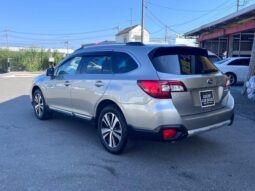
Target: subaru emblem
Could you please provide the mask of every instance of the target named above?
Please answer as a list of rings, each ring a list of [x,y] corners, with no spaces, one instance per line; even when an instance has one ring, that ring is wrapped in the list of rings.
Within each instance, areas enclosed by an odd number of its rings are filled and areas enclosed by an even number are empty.
[[[209,78],[207,81],[208,84],[213,84],[213,79]]]

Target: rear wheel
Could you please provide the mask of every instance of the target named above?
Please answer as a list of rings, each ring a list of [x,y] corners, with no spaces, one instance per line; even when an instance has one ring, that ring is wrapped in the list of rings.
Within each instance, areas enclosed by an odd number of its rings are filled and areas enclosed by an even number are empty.
[[[102,110],[98,119],[98,133],[101,142],[107,151],[108,151],[115,154],[120,153],[123,151],[127,143],[128,136],[127,131],[127,125],[124,117],[122,113],[116,106],[112,105],[106,107]]]
[[[231,73],[226,73],[227,77],[228,76],[230,83],[230,85],[235,85],[237,82],[237,78],[235,74]]]
[[[33,104],[34,112],[37,118],[41,120],[43,120],[47,119],[51,117],[51,112],[47,107],[42,93],[38,88],[33,94]]]

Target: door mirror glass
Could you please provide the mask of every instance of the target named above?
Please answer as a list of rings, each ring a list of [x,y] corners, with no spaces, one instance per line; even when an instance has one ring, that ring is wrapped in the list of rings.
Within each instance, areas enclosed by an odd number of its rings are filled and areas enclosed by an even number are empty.
[[[48,68],[46,72],[46,76],[48,76],[53,77],[54,75],[54,68]]]

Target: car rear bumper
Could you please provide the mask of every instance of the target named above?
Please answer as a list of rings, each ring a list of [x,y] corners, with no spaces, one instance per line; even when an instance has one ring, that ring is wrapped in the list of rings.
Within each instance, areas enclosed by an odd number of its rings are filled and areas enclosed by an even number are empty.
[[[173,125],[161,126],[155,129],[157,130],[153,131],[152,131],[137,129],[130,126],[131,134],[132,137],[146,139],[161,141],[168,141],[172,142],[181,140],[195,135],[223,127],[230,126],[233,124],[234,118],[234,114],[233,114],[230,119],[227,120],[222,122],[207,126],[202,127],[200,128],[189,130],[184,126],[182,125]],[[175,136],[173,137],[168,139],[164,139],[163,136],[163,131],[167,129],[173,129],[177,132]]]
[[[222,127],[229,125],[233,124],[232,123],[232,121],[231,120],[227,120],[227,121],[222,122],[212,125],[196,129],[190,130],[188,130],[188,135],[189,137],[197,134],[209,131]]]
[[[222,107],[214,110],[209,111],[191,115],[181,116],[171,100],[166,99],[166,100],[155,99],[145,105],[122,104],[122,110],[126,119],[128,125],[132,126],[139,130],[150,131],[152,132],[155,131],[157,132],[159,127],[173,125],[181,125],[185,127],[188,131],[191,130],[198,129],[210,126],[230,120],[234,113],[234,100],[230,92],[224,99],[222,103]]]

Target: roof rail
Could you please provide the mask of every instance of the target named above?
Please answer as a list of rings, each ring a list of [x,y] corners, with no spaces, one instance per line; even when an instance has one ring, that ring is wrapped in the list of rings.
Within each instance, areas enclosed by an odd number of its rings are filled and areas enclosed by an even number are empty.
[[[125,45],[125,43],[116,42],[110,41],[102,41],[104,42],[92,43],[88,44],[84,44],[80,47],[83,48],[84,48],[92,46],[108,45]]]
[[[140,42],[129,42],[127,43],[126,44],[126,45],[131,46],[144,46],[144,43]]]
[[[89,47],[104,45],[120,45],[135,46],[144,46],[145,44],[141,42],[129,42],[125,43],[119,42],[108,41],[105,41],[97,43],[92,43],[80,45],[82,46],[76,50],[75,51],[75,52],[82,49]]]

